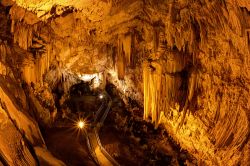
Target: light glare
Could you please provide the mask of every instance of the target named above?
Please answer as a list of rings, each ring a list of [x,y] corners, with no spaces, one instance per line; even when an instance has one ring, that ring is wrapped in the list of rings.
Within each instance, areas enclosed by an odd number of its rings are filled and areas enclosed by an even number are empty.
[[[84,121],[80,121],[78,122],[78,126],[80,129],[84,128],[85,124],[85,122]]]
[[[80,79],[86,82],[93,81],[92,84],[93,82],[93,88],[97,88],[101,85],[101,81],[103,78],[102,74],[100,73],[96,73],[94,74],[85,74],[79,75]]]

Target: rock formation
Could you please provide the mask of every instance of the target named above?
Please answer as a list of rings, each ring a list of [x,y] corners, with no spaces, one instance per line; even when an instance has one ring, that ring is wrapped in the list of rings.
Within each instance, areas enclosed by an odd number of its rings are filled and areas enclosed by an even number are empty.
[[[250,91],[250,1],[244,0],[116,0],[52,0],[2,0],[0,10],[0,96],[1,100],[0,117],[0,156],[11,165],[34,164],[38,161],[36,151],[31,147],[44,146],[37,123],[45,125],[50,124],[52,114],[57,110],[51,91],[63,82],[63,93],[67,93],[71,85],[75,84],[79,75],[102,73],[107,80],[116,86],[125,100],[129,98],[135,101],[144,108],[144,120],[153,122],[156,128],[162,124],[172,138],[184,149],[197,158],[200,165],[246,165],[250,163]],[[11,146],[6,146],[6,140],[10,142]],[[5,138],[1,135],[6,135],[11,138]]]

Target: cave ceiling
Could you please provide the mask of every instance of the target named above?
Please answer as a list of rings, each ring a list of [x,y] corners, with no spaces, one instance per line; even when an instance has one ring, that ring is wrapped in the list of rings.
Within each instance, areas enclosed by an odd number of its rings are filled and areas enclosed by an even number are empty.
[[[111,1],[107,0],[84,0],[80,1],[76,0],[18,0],[14,1],[4,0],[1,3],[7,6],[12,5],[10,12],[12,23],[12,34],[15,30],[16,41],[22,48],[36,50],[41,53],[50,52],[48,49],[52,47],[53,53],[64,67],[77,73],[82,72],[87,72],[91,73],[104,70],[108,51],[107,45],[117,45],[117,41],[122,35],[136,31],[141,37],[141,43],[145,45],[146,52],[151,52],[152,46],[151,42],[153,39],[152,32],[155,26],[163,26],[165,33],[165,39],[170,48],[176,47],[180,50],[187,49],[190,53],[197,49],[197,41],[201,45],[205,43],[205,38],[213,34],[208,34],[209,30],[219,29],[224,28],[223,25],[228,22],[233,30],[237,33],[242,33],[242,28],[238,20],[228,20],[229,15],[234,15],[238,17],[239,13],[230,10],[235,8],[250,9],[250,2],[242,0],[232,1],[234,0],[218,1],[196,0],[195,1],[187,0],[170,1],[158,0],[157,1],[149,0],[145,1],[141,0],[130,0],[126,1],[116,0]],[[28,38],[32,41],[37,41],[37,43],[27,44],[20,42],[17,31],[20,31],[20,25],[26,29],[31,29]],[[222,7],[227,5],[227,11]],[[198,23],[198,29],[193,25]],[[193,36],[198,35],[198,37]]]

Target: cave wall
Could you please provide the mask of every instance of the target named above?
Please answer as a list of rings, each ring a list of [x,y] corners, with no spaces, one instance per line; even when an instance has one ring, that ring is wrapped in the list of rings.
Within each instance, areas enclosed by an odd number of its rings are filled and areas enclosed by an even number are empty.
[[[29,59],[33,55],[22,48],[26,45],[20,46],[13,44],[13,39],[11,33],[11,22],[10,17],[8,14],[10,8],[8,5],[13,5],[13,3],[6,3],[7,7],[0,4],[0,18],[1,16],[0,35],[0,165],[36,165],[40,164],[49,165],[65,165],[64,163],[54,157],[47,149],[39,128],[38,120],[39,114],[37,111],[35,106],[31,104],[30,97],[29,88],[27,84],[30,80],[34,81],[35,79],[41,82],[35,75],[34,70],[26,70],[28,65],[34,65],[33,61]]]
[[[190,100],[188,108],[188,114],[179,106],[171,106],[164,109],[158,109],[158,117],[162,111],[165,113],[164,122],[166,128],[181,145],[211,165],[234,165],[240,161],[244,153],[249,154],[248,146],[249,148],[249,49],[248,44],[249,44],[247,32],[249,27],[249,16],[245,8],[235,7],[238,3],[226,1],[225,3],[213,1],[214,2],[196,3],[173,3],[172,8],[167,15],[169,17],[166,21],[166,16],[162,15],[161,19],[165,26],[165,33],[167,44],[170,48],[176,47],[186,58],[193,67],[191,71],[188,68],[189,76],[186,100]],[[192,73],[196,73],[197,80],[195,86],[192,86]],[[171,85],[163,84],[161,88],[173,89],[179,87],[178,83],[174,83],[174,88],[167,88]],[[151,100],[152,107],[162,105],[157,101]],[[156,12],[155,16],[159,16],[159,10],[154,10],[154,7],[150,6],[149,10]],[[193,98],[188,96],[196,88]],[[179,95],[178,90],[169,95]],[[165,67],[171,69],[172,66],[164,63]],[[155,83],[159,81],[159,77],[154,78]],[[248,158],[240,164],[245,165]],[[179,81],[177,75],[173,81]],[[155,84],[155,88],[159,88],[159,84]],[[170,56],[166,53],[161,56]],[[178,69],[178,64],[173,65]],[[165,97],[162,94],[157,97]],[[149,91],[144,89],[144,93]],[[152,116],[157,113],[152,112]],[[156,9],[162,7],[159,5]]]
[[[0,112],[1,115],[0,120],[1,131],[0,132],[1,137],[0,142],[0,149],[1,162],[5,165],[36,165],[38,159],[34,151],[33,147],[39,147],[44,148],[46,147],[41,134],[37,123],[32,116],[32,110],[30,107],[26,94],[23,89],[21,80],[17,73],[14,73],[12,67],[8,65],[11,55],[10,49],[7,44],[7,42],[2,42],[0,48],[1,64],[0,87],[0,101],[1,105]]]
[[[238,2],[228,1],[223,2],[213,1],[209,2],[205,1],[201,1],[188,2],[180,1],[171,3],[162,1],[157,2],[149,1],[144,4],[144,10],[148,15],[141,14],[140,17],[148,21],[153,24],[144,23],[143,27],[139,31],[143,39],[143,49],[139,50],[143,53],[143,60],[134,68],[126,66],[124,75],[124,63],[127,65],[126,55],[119,55],[119,50],[117,54],[117,61],[124,61],[116,64],[118,73],[113,75],[113,81],[127,97],[132,97],[139,92],[144,94],[144,117],[146,120],[150,118],[156,127],[161,123],[163,124],[173,138],[185,149],[201,160],[200,164],[205,163],[211,165],[232,165],[239,164],[244,165],[249,163],[249,123],[249,34],[249,13],[247,7],[239,5]],[[139,103],[143,103],[140,97],[134,97]],[[132,54],[131,56],[142,57],[137,54]],[[143,86],[138,86],[143,82]],[[129,88],[132,84],[133,88]]]

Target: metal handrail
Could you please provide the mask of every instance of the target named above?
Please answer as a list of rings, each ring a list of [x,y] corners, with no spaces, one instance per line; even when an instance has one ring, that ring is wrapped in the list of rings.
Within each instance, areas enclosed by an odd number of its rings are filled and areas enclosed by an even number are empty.
[[[105,99],[102,103],[97,112],[95,116],[94,123],[96,125],[97,118],[102,110],[103,110],[105,103],[109,100],[107,107],[103,115],[100,120],[99,124],[103,125],[103,123],[105,120],[107,116],[112,104],[112,100],[111,98],[106,91],[104,91],[105,95],[106,97],[107,95],[108,100]],[[98,134],[96,126],[93,127],[95,128],[93,128],[95,136],[97,140],[97,143],[100,149],[103,154],[113,165],[118,166],[119,166],[119,164],[105,149],[102,145]],[[97,164],[100,165],[99,161],[98,160],[97,156],[93,149],[93,148],[90,143],[89,137],[86,131],[87,145],[89,150],[91,154],[91,155]]]
[[[100,121],[101,126],[105,120],[107,116],[109,111],[112,104],[112,102],[111,100],[108,104],[108,105],[105,111],[103,116],[102,117]]]
[[[96,123],[97,118],[99,115],[101,111],[105,105],[105,101],[104,103],[103,101],[97,112],[95,115],[94,123]]]
[[[119,166],[119,164],[106,150],[102,145],[98,134],[95,128],[94,130],[97,140],[98,146],[99,146],[101,151],[104,155],[113,165],[118,166]]]
[[[87,146],[89,150],[89,152],[90,152],[92,157],[96,163],[96,164],[100,165],[99,161],[98,160],[97,156],[93,149],[93,148],[90,143],[89,137],[87,133],[85,133],[87,141]]]

